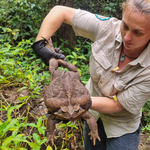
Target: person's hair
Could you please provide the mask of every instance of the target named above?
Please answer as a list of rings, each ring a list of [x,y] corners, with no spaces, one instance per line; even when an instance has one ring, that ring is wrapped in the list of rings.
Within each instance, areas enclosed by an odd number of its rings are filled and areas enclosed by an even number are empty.
[[[150,15],[150,0],[126,0],[122,5],[123,13],[129,5],[130,6],[133,8],[133,10],[138,12],[142,14]]]

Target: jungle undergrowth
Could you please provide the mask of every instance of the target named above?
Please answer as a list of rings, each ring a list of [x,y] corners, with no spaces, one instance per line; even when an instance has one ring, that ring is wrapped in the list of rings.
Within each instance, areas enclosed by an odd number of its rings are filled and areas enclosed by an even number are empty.
[[[41,116],[37,116],[31,112],[32,108],[32,103],[38,99],[42,97],[43,86],[50,84],[50,74],[47,66],[43,62],[40,58],[39,59],[31,48],[32,40],[28,40],[22,39],[16,46],[12,46],[12,44],[8,42],[3,43],[5,44],[0,44],[0,101],[1,105],[0,110],[1,117],[0,118],[0,149],[5,150],[5,149],[12,150],[24,150],[28,149],[39,150],[43,148],[48,150],[53,148],[46,143],[47,139],[46,134],[46,124],[47,120],[46,115]],[[80,41],[78,41],[78,45],[74,48],[74,51],[64,48],[60,44],[60,48],[67,54],[66,59],[77,67],[82,80],[83,84],[86,84],[89,78],[88,62],[90,54],[90,42],[85,41],[85,45],[81,45]],[[76,141],[74,133],[75,130],[80,130],[80,134],[84,135],[83,134],[83,124],[81,127],[81,123],[78,123],[78,128],[74,123],[70,122],[66,124],[61,124],[59,128],[63,127],[65,129],[61,137],[56,137],[62,139],[62,144],[61,149],[68,149],[67,141],[70,140],[73,148],[75,144],[76,146]],[[10,89],[15,87],[18,87],[17,93],[25,90],[29,93],[27,96],[19,97],[16,98],[17,104],[7,102],[7,94],[5,99],[4,93],[5,89]],[[15,35],[18,30],[14,31],[9,29],[5,30],[12,33],[11,34]],[[58,47],[56,41],[54,45]],[[56,144],[54,149],[58,149],[57,148]],[[33,122],[31,122],[31,118],[33,118]],[[59,67],[59,69],[65,69],[60,67]],[[82,146],[83,144],[83,137],[82,139]],[[83,52],[87,52],[84,55]]]

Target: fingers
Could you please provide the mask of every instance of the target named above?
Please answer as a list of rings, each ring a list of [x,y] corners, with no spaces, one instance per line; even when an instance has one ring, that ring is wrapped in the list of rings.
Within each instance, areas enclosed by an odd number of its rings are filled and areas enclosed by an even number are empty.
[[[55,58],[58,59],[63,59],[64,61],[65,57],[63,54],[55,53]]]
[[[57,53],[54,53],[56,59],[61,59],[65,60],[65,56],[63,54],[62,50],[59,49],[61,48],[55,48],[55,52]]]
[[[63,54],[62,50],[59,49],[61,48],[55,48],[55,52],[61,54]]]

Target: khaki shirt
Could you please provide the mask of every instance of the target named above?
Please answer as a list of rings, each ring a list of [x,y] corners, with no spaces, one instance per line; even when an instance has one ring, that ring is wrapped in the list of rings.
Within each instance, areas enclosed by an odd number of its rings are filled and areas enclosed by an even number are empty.
[[[118,66],[119,58],[121,51],[122,40],[120,32],[120,25],[121,21],[114,18],[108,20],[102,21],[93,14],[79,9],[76,11],[72,21],[72,26],[77,36],[82,36],[90,39],[94,42],[92,45],[92,52],[90,58],[90,73],[91,77],[88,82],[86,86],[92,96],[103,96],[112,98],[113,95],[117,95],[118,100],[124,108],[121,112],[105,114],[99,113],[90,109],[89,111],[96,119],[101,118],[103,122],[106,134],[108,138],[113,137],[118,137],[123,135],[127,133],[131,133],[137,130],[139,126],[142,113],[142,107],[147,101],[150,97],[150,43],[144,50],[139,57],[128,64],[120,71],[115,72],[112,70]]]

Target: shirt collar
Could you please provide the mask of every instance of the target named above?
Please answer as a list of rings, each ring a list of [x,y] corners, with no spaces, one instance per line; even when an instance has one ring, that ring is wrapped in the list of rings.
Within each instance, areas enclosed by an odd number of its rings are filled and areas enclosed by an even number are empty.
[[[143,67],[146,67],[150,65],[150,41],[147,46],[143,51],[138,58],[129,63],[129,64],[134,66],[135,65],[140,64],[142,68]],[[118,46],[117,46],[116,50],[119,49],[122,43],[122,39],[121,34],[120,32],[116,37],[116,41],[118,42]]]
[[[118,44],[116,48],[116,50],[119,49],[122,44],[122,39],[120,31],[118,35],[117,35],[115,40],[116,40]]]
[[[147,46],[143,51],[138,58],[128,64],[132,65],[136,65],[139,64],[142,66],[140,67],[145,67],[150,66],[150,41]]]

